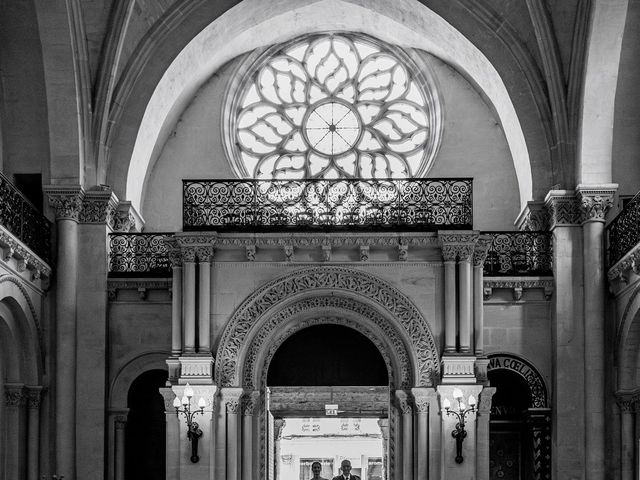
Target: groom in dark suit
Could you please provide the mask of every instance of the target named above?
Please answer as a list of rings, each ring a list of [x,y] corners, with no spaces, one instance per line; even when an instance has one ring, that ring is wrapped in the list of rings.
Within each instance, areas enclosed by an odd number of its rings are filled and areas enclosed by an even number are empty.
[[[360,480],[360,476],[352,475],[350,474],[351,468],[351,461],[344,459],[341,464],[342,475],[337,476],[332,479],[335,480]]]

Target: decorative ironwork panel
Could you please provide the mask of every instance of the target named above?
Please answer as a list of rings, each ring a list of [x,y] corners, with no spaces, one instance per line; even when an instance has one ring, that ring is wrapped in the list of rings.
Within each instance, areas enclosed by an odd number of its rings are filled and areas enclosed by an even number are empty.
[[[50,262],[50,246],[51,224],[34,205],[25,198],[22,194],[4,175],[0,174],[0,224],[14,235],[30,249],[45,261]]]
[[[168,249],[164,241],[165,236],[172,234],[160,233],[115,233],[110,235],[109,275],[115,276],[171,275],[171,264],[168,254]]]
[[[633,198],[610,224],[607,228],[608,232],[608,243],[609,265],[612,266],[622,258],[627,253],[640,242],[640,193]]]
[[[484,276],[552,276],[552,238],[550,232],[486,232],[492,237],[491,242],[484,265]]]
[[[183,180],[184,230],[229,230],[263,228],[275,229],[292,228],[383,228],[433,230],[445,228],[472,229],[472,179],[399,179],[389,180],[367,179],[340,179],[331,180]]]

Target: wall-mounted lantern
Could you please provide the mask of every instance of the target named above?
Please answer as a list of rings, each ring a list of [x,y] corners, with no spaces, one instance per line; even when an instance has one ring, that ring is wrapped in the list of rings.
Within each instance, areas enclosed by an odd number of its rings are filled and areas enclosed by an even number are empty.
[[[184,394],[180,400],[176,395],[173,404],[176,410],[176,416],[182,413],[185,417],[188,429],[187,432],[187,437],[191,443],[192,453],[190,458],[191,462],[196,463],[199,461],[198,450],[198,440],[203,435],[202,431],[199,427],[198,423],[194,421],[194,417],[198,414],[203,414],[206,403],[203,397],[200,397],[197,410],[191,411],[191,399],[194,394],[193,390],[187,382],[184,390]]]
[[[476,400],[474,396],[470,395],[468,399],[469,408],[464,404],[462,391],[456,387],[453,391],[454,400],[457,401],[457,408],[451,408],[451,403],[446,397],[443,402],[443,406],[448,416],[451,415],[455,415],[458,421],[455,428],[452,432],[452,436],[456,439],[456,454],[455,461],[459,464],[463,462],[462,449],[463,442],[467,435],[465,428],[465,419],[468,414],[475,412]]]

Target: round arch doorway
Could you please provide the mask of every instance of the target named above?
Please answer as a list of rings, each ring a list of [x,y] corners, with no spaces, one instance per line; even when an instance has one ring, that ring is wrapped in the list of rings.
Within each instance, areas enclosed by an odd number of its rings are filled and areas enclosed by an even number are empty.
[[[322,324],[307,327],[293,334],[278,348],[269,365],[266,384],[269,389],[269,408],[274,424],[275,449],[273,466],[276,480],[306,480],[311,477],[311,464],[318,460],[322,466],[322,477],[329,478],[338,475],[341,461],[347,459],[352,463],[352,472],[365,480],[381,480],[385,478],[388,414],[390,398],[389,375],[384,359],[372,341],[354,328],[333,324]]]

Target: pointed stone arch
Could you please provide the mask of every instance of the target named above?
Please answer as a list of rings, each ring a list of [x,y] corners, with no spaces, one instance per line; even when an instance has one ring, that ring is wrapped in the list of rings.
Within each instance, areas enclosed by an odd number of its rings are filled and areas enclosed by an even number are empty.
[[[310,321],[312,317],[320,318],[319,310],[335,312],[330,317],[335,318],[337,312],[348,321],[368,329],[378,338],[382,354],[385,350],[389,358],[388,366],[401,383],[412,383],[416,386],[432,386],[439,376],[439,357],[433,336],[428,324],[417,308],[400,291],[374,276],[364,272],[339,266],[324,266],[299,269],[272,281],[255,292],[236,310],[224,331],[216,356],[215,371],[216,383],[221,386],[254,386],[264,369],[264,361],[268,361],[269,349],[266,339],[271,339],[274,331],[284,322],[289,326],[294,318]],[[263,360],[259,368],[257,360],[261,355]]]

